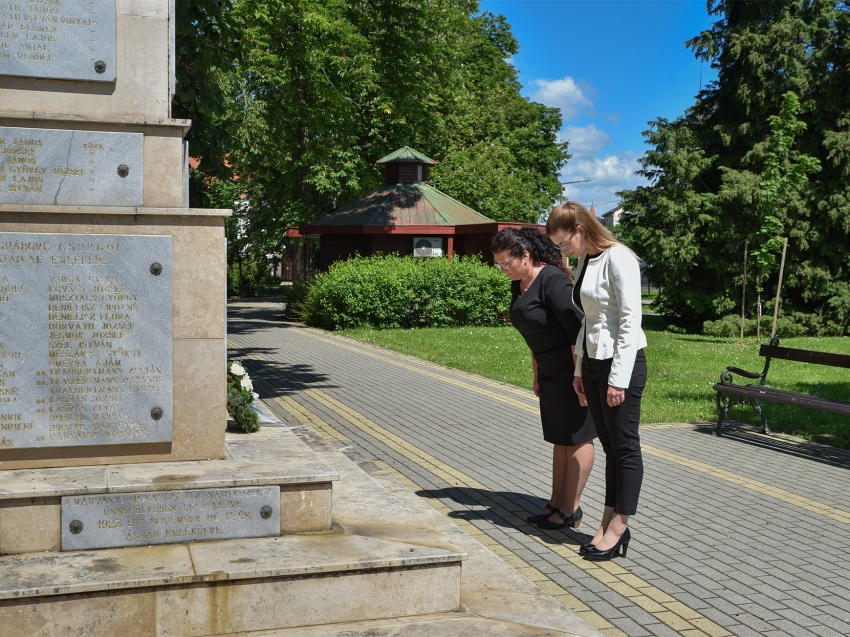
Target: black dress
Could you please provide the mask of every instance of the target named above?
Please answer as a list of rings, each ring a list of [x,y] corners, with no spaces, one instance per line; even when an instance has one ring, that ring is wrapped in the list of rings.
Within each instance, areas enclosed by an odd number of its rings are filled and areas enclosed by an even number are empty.
[[[571,346],[575,344],[581,325],[582,315],[573,302],[572,285],[567,275],[555,266],[545,265],[523,295],[519,295],[519,281],[513,281],[513,296],[510,315],[513,326],[521,333],[533,354],[538,366],[538,381],[541,418],[545,441],[553,444],[570,446],[592,441],[596,436],[596,429],[586,407],[582,407],[573,388],[574,367]]]

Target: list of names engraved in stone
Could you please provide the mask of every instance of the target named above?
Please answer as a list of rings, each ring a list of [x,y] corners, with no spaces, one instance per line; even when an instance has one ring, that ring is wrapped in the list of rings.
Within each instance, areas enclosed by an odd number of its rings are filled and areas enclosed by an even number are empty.
[[[126,546],[177,543],[196,541],[272,536],[280,534],[280,486],[259,486],[71,496],[63,497],[61,508],[62,531],[61,550],[77,550]]]
[[[0,127],[0,203],[21,204],[116,206],[136,207],[143,205],[144,137],[142,133],[115,133],[32,128]]]
[[[0,75],[55,79],[112,82],[116,79],[116,0],[0,0]]]
[[[172,370],[171,237],[161,236],[0,233],[0,444],[0,451],[23,448],[167,442],[172,440]]]

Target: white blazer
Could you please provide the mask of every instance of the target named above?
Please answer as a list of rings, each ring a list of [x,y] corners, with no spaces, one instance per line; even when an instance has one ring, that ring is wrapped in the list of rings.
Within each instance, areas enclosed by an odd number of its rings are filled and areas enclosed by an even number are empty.
[[[608,381],[609,385],[619,388],[628,388],[637,352],[648,344],[642,328],[641,279],[639,262],[630,250],[620,245],[615,245],[594,259],[588,259],[587,253],[579,259],[576,282],[584,270],[580,293],[580,298],[585,316],[577,339],[575,352],[578,358],[575,368],[575,375],[580,377],[582,357],[589,356],[595,360],[613,359]]]

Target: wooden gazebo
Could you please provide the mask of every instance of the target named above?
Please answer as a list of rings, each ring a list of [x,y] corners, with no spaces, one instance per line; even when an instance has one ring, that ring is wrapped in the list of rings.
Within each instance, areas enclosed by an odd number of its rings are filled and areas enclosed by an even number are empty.
[[[379,188],[308,225],[288,229],[288,237],[320,237],[318,269],[325,270],[336,260],[344,259],[357,253],[364,256],[382,252],[424,256],[428,251],[416,246],[440,246],[432,251],[432,256],[444,256],[481,254],[486,260],[493,260],[489,248],[493,236],[504,227],[519,227],[526,224],[495,222],[428,184],[428,170],[438,162],[406,146],[375,162],[384,167],[385,181]]]

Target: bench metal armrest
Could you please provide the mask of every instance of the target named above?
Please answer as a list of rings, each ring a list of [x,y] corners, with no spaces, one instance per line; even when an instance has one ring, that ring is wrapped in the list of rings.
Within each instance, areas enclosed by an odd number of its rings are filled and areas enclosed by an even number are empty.
[[[730,366],[723,371],[720,376],[721,383],[734,383],[731,373],[733,373],[746,378],[755,379],[763,379],[763,372],[761,373],[750,372],[739,368]]]

